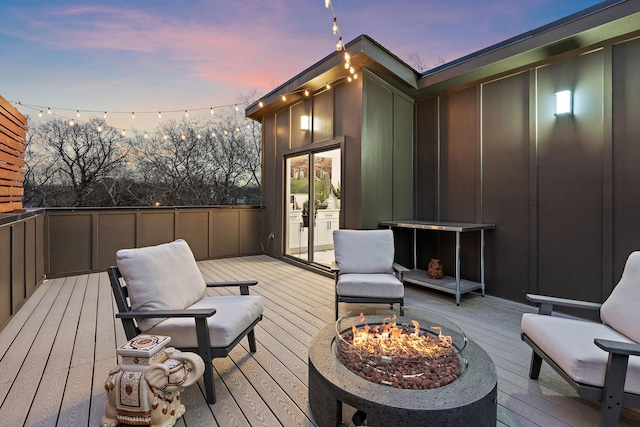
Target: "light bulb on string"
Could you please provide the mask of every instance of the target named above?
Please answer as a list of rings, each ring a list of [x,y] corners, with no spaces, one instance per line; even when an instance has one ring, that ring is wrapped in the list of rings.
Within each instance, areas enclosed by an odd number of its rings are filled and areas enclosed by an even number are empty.
[[[337,34],[338,30],[337,22],[337,18],[335,16],[333,19],[333,23],[332,30],[333,34]]]
[[[239,112],[239,108],[237,104],[235,104],[235,111],[238,112]]]
[[[344,53],[344,58],[346,62],[350,62],[350,58],[351,58],[349,53],[346,50]]]
[[[224,135],[228,135],[228,131],[226,129],[223,131]]]
[[[164,140],[167,140],[168,139],[168,135],[164,134],[163,137]]]
[[[135,119],[135,114],[133,111],[131,117],[133,119]]]
[[[356,73],[353,74],[353,79],[358,79],[358,74]]]
[[[144,138],[147,139],[148,137],[148,135],[146,131],[144,133]]]
[[[347,80],[348,82],[352,82],[352,80],[353,80],[351,76],[348,76]]]
[[[325,7],[328,8],[331,6],[331,0],[325,0]]]
[[[38,116],[38,117],[42,117],[43,113],[42,110],[40,110]]]
[[[326,85],[326,89],[331,89],[331,87],[330,83],[327,83]]]
[[[105,120],[107,117],[107,111],[105,111],[103,117]]]
[[[48,111],[47,114],[51,115],[52,113],[51,109],[52,108],[48,107]]]
[[[350,62],[346,62],[345,60],[344,67],[345,69],[349,69],[350,67]]]
[[[212,138],[215,138],[216,137],[216,133],[214,132],[212,132],[211,135]]]
[[[336,49],[337,51],[341,51],[343,47],[342,40],[342,36],[340,36],[338,41],[336,45]]]
[[[236,127],[235,130],[236,132],[240,132],[240,128],[238,127]]]
[[[184,140],[182,141],[186,140],[186,135],[185,134],[181,134],[181,140]]]
[[[304,94],[307,98],[310,94],[309,90],[305,89],[304,92]]]
[[[158,113],[158,118],[161,119],[162,118],[162,114],[160,110]]]
[[[281,96],[282,101],[286,101],[287,99],[286,95],[282,95],[282,98]]]
[[[198,133],[196,136],[196,137],[199,141],[201,138],[201,134]]]
[[[355,74],[355,70],[354,67],[350,67],[350,70],[349,70],[351,74]]]
[[[79,119],[80,116],[80,113],[78,109],[76,115]]]
[[[214,111],[213,107],[211,107],[210,112],[211,115],[214,115]]]
[[[264,105],[263,101],[259,101],[258,105],[261,109]]]
[[[103,130],[101,125],[98,125],[96,130],[97,130],[98,133],[101,133],[102,131]]]
[[[72,127],[76,124],[74,122],[72,118],[69,122],[69,126]]]
[[[187,117],[188,119],[189,115],[189,114],[187,110],[185,110],[185,117]]]

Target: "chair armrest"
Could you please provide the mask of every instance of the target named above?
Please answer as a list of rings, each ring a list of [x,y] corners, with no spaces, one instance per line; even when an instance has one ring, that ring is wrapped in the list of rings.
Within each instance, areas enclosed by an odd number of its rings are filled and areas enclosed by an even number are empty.
[[[593,310],[599,310],[603,304],[598,303],[562,298],[546,296],[531,294],[527,294],[526,297],[529,301],[540,305],[539,313],[542,314],[549,315],[553,310],[554,305],[575,308]]]
[[[331,262],[330,271],[333,273],[337,273],[341,270],[340,269],[336,262],[334,261]]]
[[[219,282],[206,282],[206,286],[212,288],[218,287],[222,287],[239,286],[241,295],[249,295],[249,286],[257,285],[258,281],[256,280],[249,280],[247,281],[241,281]]]
[[[135,318],[163,318],[182,317],[205,318],[210,317],[216,313],[216,308],[208,308],[204,309],[195,309],[173,310],[164,310],[142,311],[132,311],[121,313],[115,313],[116,318],[122,318],[126,319]]]
[[[219,287],[240,286],[252,286],[257,285],[258,281],[256,280],[250,280],[246,281],[241,281],[219,282],[206,282],[206,286],[209,287]]]
[[[599,348],[610,353],[632,356],[640,356],[640,344],[622,342],[602,339],[597,338],[593,341]]]
[[[393,268],[394,270],[402,273],[411,271],[407,268],[399,264],[394,262],[393,264]]]

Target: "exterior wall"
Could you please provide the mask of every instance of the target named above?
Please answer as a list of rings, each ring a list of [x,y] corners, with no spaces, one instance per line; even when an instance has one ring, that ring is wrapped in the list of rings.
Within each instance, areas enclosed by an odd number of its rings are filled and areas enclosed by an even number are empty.
[[[178,208],[47,209],[44,225],[44,249],[45,271],[48,277],[62,276],[103,270],[115,263],[115,254],[118,249],[148,246],[172,241],[179,238],[186,239],[197,260],[225,257],[249,255],[262,253],[259,235],[262,228],[262,209],[249,207],[184,207]]]
[[[605,45],[598,49],[564,56],[562,61],[551,62],[445,92],[419,102],[416,109],[418,134],[416,140],[416,219],[495,223],[497,230],[487,233],[486,262],[487,293],[524,302],[527,291],[597,301],[604,301],[619,278],[629,253],[640,248],[640,230],[636,225],[640,212],[640,204],[635,196],[640,183],[640,169],[635,166],[640,155],[637,142],[640,136],[640,127],[636,118],[640,110],[640,84],[634,74],[640,64],[640,39]],[[419,250],[424,269],[429,257],[442,257],[446,266],[453,267],[452,242],[444,236],[424,238]],[[478,237],[467,236],[463,239],[462,274],[477,280],[479,275],[477,256],[479,246]],[[554,116],[554,92],[564,89],[573,90],[574,111],[572,116]]]
[[[266,252],[275,256],[282,256],[284,252],[284,215],[283,205],[285,156],[305,151],[315,147],[329,146],[343,140],[343,151],[341,189],[342,193],[341,208],[341,223],[357,227],[360,223],[360,205],[352,202],[360,196],[360,138],[362,114],[361,84],[356,82],[336,84],[331,90],[325,90],[286,106],[276,113],[263,119],[263,143],[262,198],[265,202],[265,226],[261,234],[262,242],[270,242],[265,247]],[[310,115],[313,126],[310,132],[299,131],[300,115]],[[273,241],[267,238],[272,232],[274,236]]]
[[[33,292],[38,284],[44,279],[44,251],[43,246],[44,210],[16,215],[5,215],[1,218],[0,227],[0,328],[7,322],[11,315],[15,314]]]
[[[364,76],[361,163],[361,195],[362,219],[361,228],[377,228],[379,221],[394,219],[405,219],[413,217],[413,174],[411,168],[413,161],[413,101],[372,73],[366,72]]]

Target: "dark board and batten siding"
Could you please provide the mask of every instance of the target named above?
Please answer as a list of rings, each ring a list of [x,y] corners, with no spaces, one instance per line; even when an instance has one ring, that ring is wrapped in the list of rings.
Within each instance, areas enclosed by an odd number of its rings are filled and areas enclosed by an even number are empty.
[[[640,84],[634,72],[640,65],[640,39],[630,39],[593,50],[461,88],[453,89],[417,103],[416,174],[417,218],[472,222],[496,223],[496,231],[487,234],[486,263],[487,293],[523,302],[527,291],[597,301],[605,299],[619,279],[628,254],[640,248],[640,203],[637,196],[640,180],[639,157],[640,123],[637,119],[640,108]],[[420,260],[441,256],[451,267],[454,242],[442,236],[425,238]],[[554,112],[554,91],[572,89],[574,100],[574,115],[555,117]],[[475,256],[463,254],[463,274],[477,279],[479,267]],[[477,241],[463,241],[463,250],[478,251]]]

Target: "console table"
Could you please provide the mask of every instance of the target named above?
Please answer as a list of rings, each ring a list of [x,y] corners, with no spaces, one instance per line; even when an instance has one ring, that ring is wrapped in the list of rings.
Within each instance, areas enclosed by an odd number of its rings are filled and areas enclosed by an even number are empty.
[[[460,296],[465,293],[480,289],[483,297],[485,294],[484,271],[484,234],[485,230],[495,229],[495,224],[483,224],[461,223],[430,221],[410,220],[404,221],[384,221],[380,222],[380,226],[391,228],[395,227],[413,229],[413,269],[409,272],[402,274],[405,281],[428,287],[456,295],[456,304],[460,305]],[[456,233],[456,257],[455,277],[445,276],[440,279],[432,279],[428,277],[426,270],[417,269],[417,253],[416,246],[418,230],[424,230],[454,232]],[[481,248],[480,252],[481,272],[481,279],[480,283],[460,278],[460,234],[464,232],[474,232],[479,231],[481,235]]]

